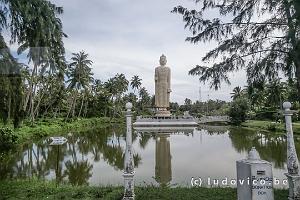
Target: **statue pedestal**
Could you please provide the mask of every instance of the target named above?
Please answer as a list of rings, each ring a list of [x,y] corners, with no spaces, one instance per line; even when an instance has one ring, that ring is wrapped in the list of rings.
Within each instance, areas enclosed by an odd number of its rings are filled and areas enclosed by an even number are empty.
[[[155,116],[158,117],[170,117],[171,115],[170,111],[169,111],[165,108],[163,109],[161,109],[157,110]]]

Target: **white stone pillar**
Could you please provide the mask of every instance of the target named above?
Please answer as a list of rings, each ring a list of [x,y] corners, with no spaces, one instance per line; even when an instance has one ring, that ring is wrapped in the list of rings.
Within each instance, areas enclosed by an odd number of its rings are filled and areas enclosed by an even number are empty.
[[[132,110],[132,104],[127,102],[126,107],[126,123],[127,127],[126,136],[126,146],[124,164],[124,169],[123,173],[124,181],[124,193],[123,200],[133,200],[135,195],[134,194],[134,165],[132,147],[132,113],[131,108]]]
[[[287,163],[288,173],[284,174],[287,176],[289,184],[289,195],[288,199],[291,200],[300,200],[300,184],[299,167],[299,163],[295,147],[293,134],[292,125],[292,118],[291,118],[294,112],[294,111],[290,110],[291,106],[291,102],[284,102],[283,105],[283,110],[284,108],[283,114],[285,117],[287,136]]]

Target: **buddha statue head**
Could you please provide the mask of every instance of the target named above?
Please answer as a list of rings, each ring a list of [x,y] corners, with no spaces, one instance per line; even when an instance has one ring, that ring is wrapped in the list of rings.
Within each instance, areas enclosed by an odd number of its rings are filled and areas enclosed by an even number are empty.
[[[165,66],[167,63],[167,59],[165,55],[163,53],[162,56],[160,58],[160,64],[161,66]]]

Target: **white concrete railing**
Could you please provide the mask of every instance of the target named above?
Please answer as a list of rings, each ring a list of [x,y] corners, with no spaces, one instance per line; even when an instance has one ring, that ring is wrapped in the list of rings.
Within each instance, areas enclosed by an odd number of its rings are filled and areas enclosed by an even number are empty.
[[[166,122],[173,121],[171,122],[178,121],[195,121],[198,123],[218,122],[229,122],[230,120],[228,116],[206,116],[199,118],[194,118],[190,116],[178,116],[164,117],[160,117],[142,116],[138,116],[136,121],[139,122],[149,122],[158,121],[156,122],[162,121]]]
[[[149,116],[144,117],[138,116],[136,121],[141,122],[145,122],[162,121],[166,122],[171,121],[192,121],[195,119],[192,117],[181,117],[183,116],[177,117],[173,116],[169,117],[147,117]]]
[[[217,122],[229,122],[230,120],[229,116],[203,116],[205,117],[201,117],[200,119],[198,118],[196,119],[198,123],[202,123]]]

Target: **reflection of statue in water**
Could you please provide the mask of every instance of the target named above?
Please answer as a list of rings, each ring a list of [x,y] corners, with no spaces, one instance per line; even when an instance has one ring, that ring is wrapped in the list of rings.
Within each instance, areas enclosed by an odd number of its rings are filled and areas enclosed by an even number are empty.
[[[163,185],[165,185],[169,183],[172,179],[171,162],[170,143],[168,139],[169,135],[159,135],[157,139],[156,140],[156,157],[155,174],[155,178],[157,182]]]
[[[166,66],[167,60],[165,55],[160,56],[160,66],[155,68],[155,107],[158,109],[156,115],[159,116],[170,116],[170,112],[166,109],[169,108],[170,97],[171,89],[171,85],[170,81],[171,77],[171,72],[170,68]]]

